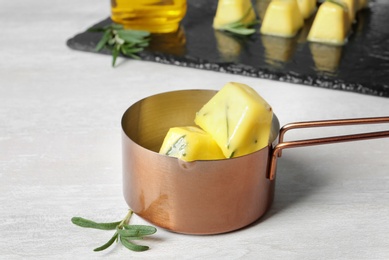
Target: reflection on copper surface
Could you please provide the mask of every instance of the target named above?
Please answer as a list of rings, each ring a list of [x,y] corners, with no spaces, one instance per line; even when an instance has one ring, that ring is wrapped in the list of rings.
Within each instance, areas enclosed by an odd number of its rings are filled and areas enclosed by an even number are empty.
[[[144,191],[142,190],[140,201],[144,202],[143,203],[142,208],[143,206],[143,210],[138,212],[137,214],[138,214],[146,219],[155,219],[157,223],[154,223],[157,225],[166,228],[163,223],[168,223],[170,220],[169,209],[172,207],[167,204],[169,204],[168,195],[166,194],[162,194],[155,199],[151,204],[147,205],[146,204],[144,200]]]
[[[315,65],[315,69],[319,72],[323,72],[332,74],[336,72],[337,68],[338,68],[342,53],[342,46],[337,46],[318,43],[310,43],[309,45],[312,57],[314,61]]]
[[[148,49],[154,52],[159,52],[180,56],[184,56],[186,52],[186,37],[185,32],[182,27],[178,27],[180,28],[175,32],[170,33],[152,34],[151,40]]]
[[[265,60],[267,64],[273,67],[277,68],[281,67],[292,58],[297,46],[297,38],[295,37],[291,38],[287,38],[267,35],[261,35],[262,43],[265,49]]]
[[[232,35],[226,33],[221,31],[215,30],[214,29],[214,33],[217,45],[217,49],[219,53],[220,56],[224,62],[237,62],[240,54],[241,52],[242,46],[239,40]]]
[[[264,15],[265,17],[266,10],[268,6],[271,1],[272,0],[256,0],[255,6],[255,10],[259,17],[260,21],[263,21]]]
[[[243,227],[255,221],[265,213],[272,203],[275,181],[270,181],[267,177],[267,166],[271,145],[249,155],[226,160],[218,160],[186,162],[154,152],[151,148],[161,145],[168,129],[173,126],[182,125],[189,125],[193,123],[193,115],[217,92],[210,90],[184,90],[164,93],[152,96],[142,100],[131,106],[122,117],[123,165],[123,189],[124,197],[128,205],[136,214],[155,225],[177,232],[192,234],[214,234],[232,231]],[[276,140],[279,128],[279,123],[275,115],[273,119],[272,136]]]

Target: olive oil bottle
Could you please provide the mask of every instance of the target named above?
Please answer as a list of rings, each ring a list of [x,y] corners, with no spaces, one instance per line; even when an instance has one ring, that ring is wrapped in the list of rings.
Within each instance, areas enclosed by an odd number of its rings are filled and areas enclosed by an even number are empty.
[[[111,0],[111,19],[116,23],[122,24],[125,28],[139,30],[145,30],[154,33],[168,33],[177,31],[181,20],[182,20],[186,13],[186,0]]]

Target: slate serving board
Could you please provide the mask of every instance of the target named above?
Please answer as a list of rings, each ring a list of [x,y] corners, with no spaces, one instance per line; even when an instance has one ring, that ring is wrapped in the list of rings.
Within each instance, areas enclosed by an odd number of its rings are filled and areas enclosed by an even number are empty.
[[[357,13],[357,22],[353,26],[348,42],[345,46],[337,47],[310,43],[305,40],[314,17],[306,21],[304,27],[297,36],[291,39],[261,35],[257,33],[248,37],[238,36],[223,32],[213,30],[212,23],[217,4],[217,0],[188,0],[188,9],[180,30],[176,33],[152,35],[150,46],[140,55],[142,60],[235,74],[282,81],[332,89],[385,97],[389,97],[389,0],[379,0],[371,1],[368,8]],[[83,32],[76,35],[67,41],[67,45],[73,49],[82,51],[93,52],[95,47],[101,36],[99,33]],[[258,0],[253,2],[260,20],[262,19],[269,0]],[[92,26],[102,26],[112,22],[109,17]],[[101,53],[110,54],[109,50]]]

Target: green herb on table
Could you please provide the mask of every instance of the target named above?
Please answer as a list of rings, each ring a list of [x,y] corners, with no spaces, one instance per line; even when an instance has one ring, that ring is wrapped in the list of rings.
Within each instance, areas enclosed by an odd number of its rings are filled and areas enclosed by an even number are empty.
[[[179,139],[176,140],[166,153],[166,155],[171,156],[175,156],[180,155],[185,156],[185,148],[187,145],[187,143],[185,139],[186,135],[182,135]]]
[[[94,249],[94,251],[101,251],[106,249],[114,243],[119,241],[127,248],[133,251],[144,251],[150,248],[147,246],[135,244],[130,241],[135,240],[141,240],[146,236],[154,234],[157,231],[155,227],[144,225],[128,225],[133,212],[131,209],[128,213],[123,220],[115,222],[103,223],[99,223],[86,219],[79,217],[74,217],[71,219],[72,223],[78,226],[86,228],[90,228],[104,230],[115,230],[114,234],[110,240],[101,246]]]
[[[250,35],[256,32],[256,28],[250,28],[258,23],[258,20],[254,20],[254,21],[248,24],[244,24],[243,22],[245,18],[249,15],[252,9],[250,8],[249,8],[245,15],[242,18],[235,22],[223,25],[223,26],[216,28],[219,30],[226,31],[235,34],[242,35],[247,36],[245,35]]]
[[[99,52],[104,48],[110,49],[112,53],[112,66],[114,67],[118,56],[120,53],[126,56],[136,59],[140,59],[137,54],[142,51],[149,45],[150,37],[149,39],[150,33],[146,31],[124,29],[123,25],[113,23],[103,27],[95,28],[91,28],[87,30],[90,32],[104,32],[102,37],[96,46],[95,50]]]

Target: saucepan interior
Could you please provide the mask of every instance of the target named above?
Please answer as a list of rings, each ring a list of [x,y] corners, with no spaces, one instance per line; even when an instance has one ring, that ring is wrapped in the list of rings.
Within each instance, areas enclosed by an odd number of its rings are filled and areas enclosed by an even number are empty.
[[[204,161],[187,162],[157,153],[168,130],[172,127],[194,125],[195,113],[217,92],[213,90],[181,90],[154,95],[141,100],[130,107],[124,114],[122,119],[123,169],[123,189],[126,202],[133,211],[143,218],[156,225],[175,232],[191,234],[215,234],[235,230],[245,226],[256,220],[264,214],[272,202],[274,191],[274,180],[270,181],[267,174],[271,144],[276,140],[279,130],[279,123],[277,117],[273,117],[270,145],[254,153],[244,156],[231,159]]]

